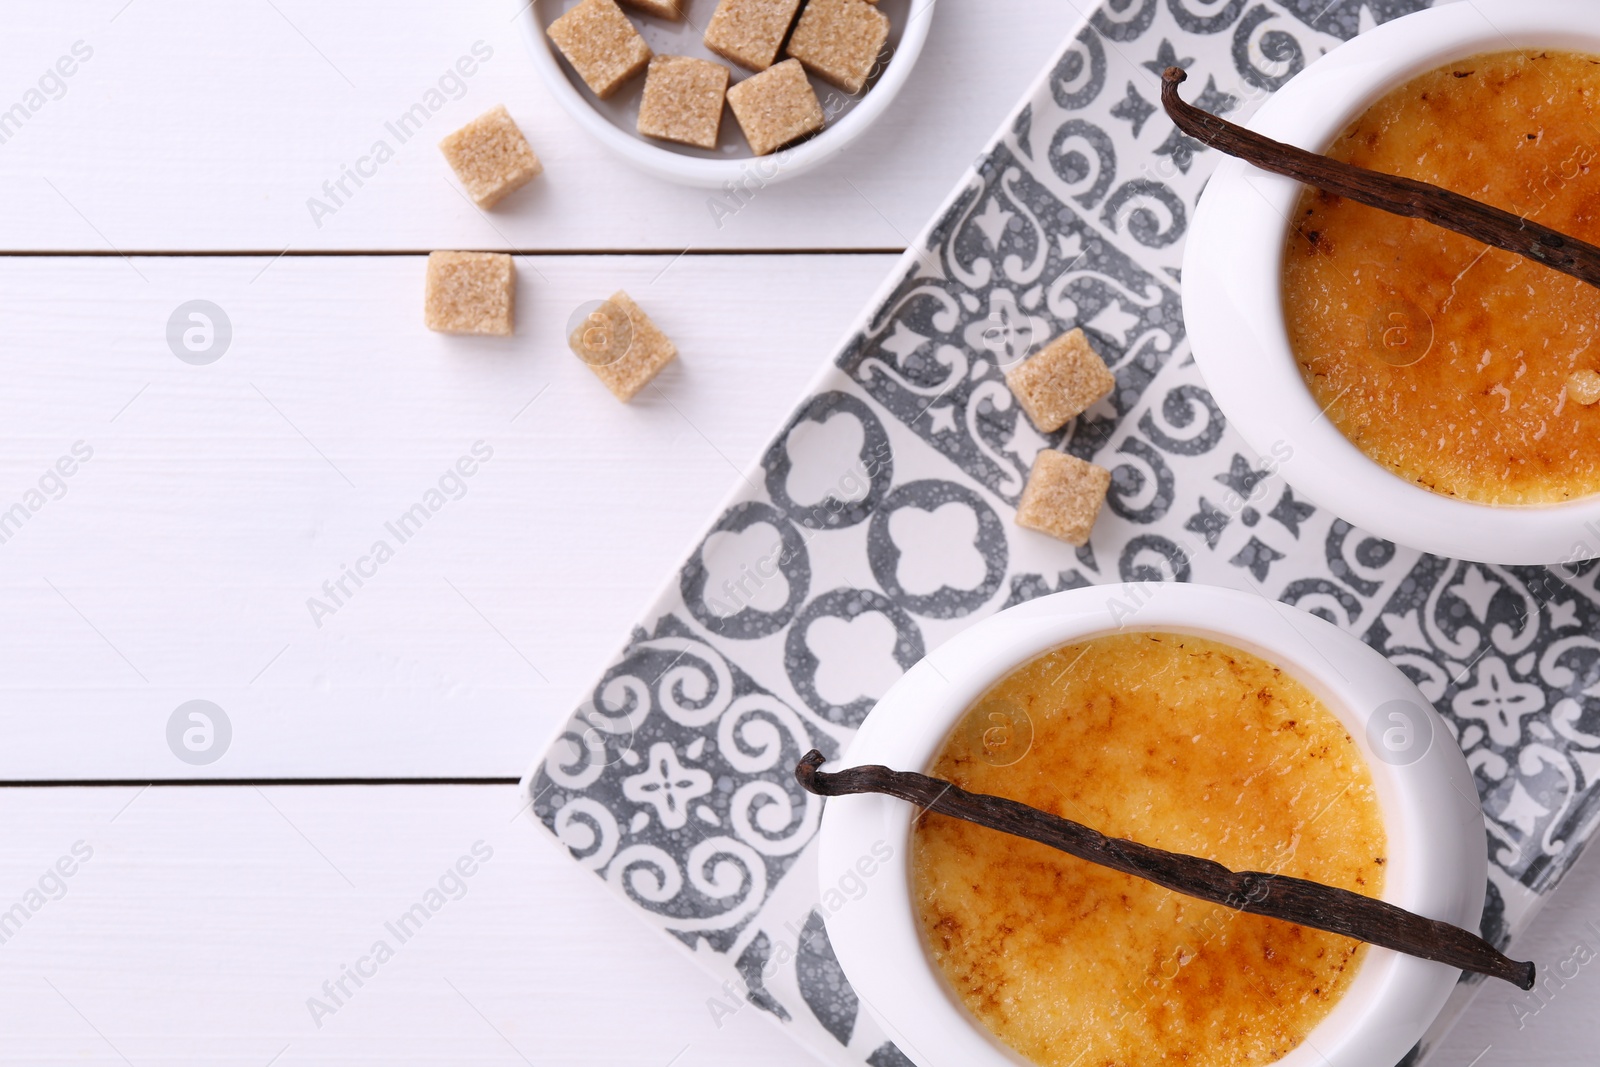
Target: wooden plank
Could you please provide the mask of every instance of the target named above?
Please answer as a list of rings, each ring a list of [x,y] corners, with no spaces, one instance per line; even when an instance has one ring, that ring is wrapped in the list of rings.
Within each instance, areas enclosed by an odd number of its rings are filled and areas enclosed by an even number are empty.
[[[525,818],[513,787],[164,787],[0,789],[0,911],[41,892],[26,920],[12,920],[0,950],[0,1065],[69,1063],[106,1067],[146,1064],[304,1067],[361,1064],[639,1065],[693,1067],[800,1067],[813,1061],[753,1009],[714,1022],[705,1001],[721,991],[664,938],[641,923]],[[1589,1061],[1600,1030],[1592,1011],[1593,955],[1543,990],[1543,1002],[1511,989],[1485,988],[1478,1006],[1441,1045],[1430,1063],[1560,1067]],[[1589,924],[1600,909],[1600,864],[1583,860],[1516,947],[1551,974],[1600,940]],[[465,855],[476,871],[402,944],[387,928]],[[332,1004],[322,988],[369,955],[376,940],[389,941],[394,954],[328,1014],[307,1007],[310,997]],[[73,874],[39,882],[64,857]]]
[[[8,204],[0,242],[3,250],[422,250],[457,247],[545,250],[901,248],[916,234],[1079,18],[1073,7],[1045,0],[1011,0],[1003,6],[950,2],[939,5],[928,45],[912,79],[876,128],[821,171],[763,189],[757,181],[729,204],[726,193],[677,187],[636,173],[592,141],[557,105],[535,73],[514,21],[521,4],[503,0],[401,5],[378,0],[331,4],[308,0],[222,5],[164,0],[98,0],[94,3],[33,4],[9,13],[0,46],[0,111],[23,103],[26,117],[0,126],[0,197]],[[506,103],[546,163],[546,176],[486,216],[461,197],[435,144],[446,133],[500,101]],[[464,56],[475,74],[449,82],[421,131],[402,143],[386,125],[426,97]],[[382,141],[394,154],[362,184],[326,191]],[[308,206],[313,197],[335,209],[331,216]],[[64,56],[71,78],[54,73]]]
[[[595,1064],[691,1065],[801,1067],[812,1060],[754,1010],[713,1022],[705,1001],[721,991],[662,937],[641,923],[522,816],[513,787],[159,787],[0,789],[0,910],[35,902],[27,917],[0,928],[0,1064],[206,1064],[286,1067],[359,1064]],[[1594,952],[1600,939],[1590,926],[1600,908],[1600,864],[1582,860],[1516,948],[1551,974],[1567,974],[1536,997],[1492,986],[1429,1062],[1544,1067],[1590,1062],[1594,962],[1580,963],[1579,941]],[[445,904],[402,944],[387,928],[464,856],[474,858],[475,874],[449,886]],[[326,1014],[306,1006],[311,997],[332,1004],[322,987],[369,954],[375,941],[389,941],[395,955]],[[39,882],[63,858],[72,874]]]
[[[601,671],[645,607],[892,268],[892,256],[531,257],[520,260],[518,335],[511,340],[431,334],[419,324],[424,262],[420,257],[0,259],[0,420],[8,437],[0,465],[0,595],[13,623],[0,647],[0,777],[13,780],[189,777],[518,776]],[[633,405],[619,405],[563,343],[575,308],[626,287],[683,353]],[[232,343],[215,363],[191,366],[168,348],[168,317],[197,297],[216,303],[231,322]],[[221,706],[233,729],[224,757],[191,766],[169,748],[168,719],[193,699]],[[358,586],[345,568],[368,572]]]
[[[1524,1067],[1548,1067],[1593,1062],[1600,1039],[1600,1019],[1592,1009],[1600,986],[1600,857],[1591,855],[1577,862],[1511,949],[1515,958],[1535,960],[1539,968],[1539,987],[1527,994],[1502,983],[1486,983],[1468,1011],[1427,1060],[1428,1064],[1491,1067],[1514,1064]]]
[[[799,1066],[814,1062],[752,1008],[715,1023],[705,1001],[722,992],[703,972],[632,915],[520,814],[514,787],[427,787],[15,789],[0,791],[0,909],[37,906],[0,929],[0,1064],[171,1065],[308,1067],[312,1065],[639,1065],[688,1067]],[[438,907],[425,920],[390,929],[418,903]],[[357,966],[369,973],[363,984],[323,989]],[[393,954],[379,965],[371,953],[381,940]]]

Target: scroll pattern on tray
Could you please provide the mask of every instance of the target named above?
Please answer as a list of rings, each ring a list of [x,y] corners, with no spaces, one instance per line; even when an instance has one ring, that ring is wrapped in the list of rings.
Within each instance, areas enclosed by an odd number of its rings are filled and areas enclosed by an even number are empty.
[[[1035,596],[1090,583],[1124,583],[1135,616],[1139,582],[1192,581],[1234,586],[1310,611],[1361,636],[1417,680],[1469,757],[1483,801],[1492,876],[1483,932],[1502,944],[1560,878],[1593,829],[1600,800],[1600,568],[1498,568],[1431,557],[1363,533],[1297,496],[1275,473],[1286,454],[1255,455],[1230,430],[1189,358],[1179,296],[1182,239],[1216,155],[1177,132],[1157,109],[1158,71],[1185,65],[1204,107],[1241,119],[1316,56],[1371,25],[1430,5],[1422,0],[1109,0],[1092,13],[905,259],[892,285],[770,446],[746,493],[722,514],[526,783],[534,815],[583,865],[689,950],[733,992],[707,1005],[713,1022],[748,1006],[772,1015],[829,1062],[887,1067],[911,1061],[883,1035],[843,977],[827,940],[825,919],[872,885],[820,887],[809,849],[819,810],[788,773],[806,747],[838,754],[884,688],[931,649],[973,621]],[[1038,434],[1003,385],[1003,368],[1068,327],[1082,326],[1117,376],[1114,393],[1059,433]],[[1107,508],[1088,547],[1076,551],[1013,526],[1012,514],[1034,455],[1057,446],[1113,470]]]

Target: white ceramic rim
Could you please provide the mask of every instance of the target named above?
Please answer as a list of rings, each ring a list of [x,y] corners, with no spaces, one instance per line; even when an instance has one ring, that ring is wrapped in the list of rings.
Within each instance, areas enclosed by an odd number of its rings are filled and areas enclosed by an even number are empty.
[[[1301,610],[1238,591],[1179,583],[1134,587],[1094,586],[1045,597],[1001,613],[957,635],[910,670],[872,710],[839,766],[876,763],[905,768],[926,768],[964,711],[993,683],[1016,666],[1060,644],[1117,630],[1183,632],[1214,638],[1262,656],[1292,672],[1339,715],[1368,759],[1389,838],[1385,901],[1476,930],[1486,893],[1487,850],[1471,772],[1443,723],[1407,677],[1360,640]],[[1029,1062],[1001,1044],[961,1006],[929,959],[913,916],[908,851],[912,806],[880,796],[856,796],[828,801],[820,828],[820,884],[825,896],[886,844],[895,852],[872,876],[866,892],[826,918],[831,943],[854,989],[899,1047],[922,1067],[1008,1067]],[[1368,1067],[1398,1062],[1423,1035],[1456,985],[1460,971],[1372,946],[1352,986],[1302,1045],[1278,1062],[1284,1067]],[[1422,758],[1405,767],[1373,759],[1366,738],[1366,715],[1394,698],[1414,701],[1432,718],[1433,742]]]
[[[767,184],[799,175],[834,157],[852,143],[886,110],[910,76],[928,36],[936,0],[915,0],[890,62],[856,104],[844,116],[807,141],[767,156],[751,156],[722,160],[689,156],[648,142],[617,127],[595,109],[571,82],[540,26],[535,3],[515,0],[520,31],[543,82],[568,114],[603,145],[646,173],[685,185],[714,188],[758,176]]]
[[[1227,418],[1258,453],[1280,457],[1284,477],[1314,501],[1365,530],[1438,555],[1501,564],[1554,564],[1600,555],[1600,495],[1552,505],[1501,508],[1449,498],[1407,482],[1367,457],[1324,417],[1305,385],[1290,347],[1280,298],[1285,230],[1302,186],[1230,158],[1219,166],[1200,200],[1186,248],[1183,269],[1183,306],[1192,348],[1204,379]],[[1312,63],[1267,101],[1248,124],[1252,130],[1319,152],[1351,121],[1392,87],[1447,62],[1485,52],[1525,47],[1548,47],[1600,53],[1600,5],[1584,0],[1468,0],[1407,15],[1362,34]]]

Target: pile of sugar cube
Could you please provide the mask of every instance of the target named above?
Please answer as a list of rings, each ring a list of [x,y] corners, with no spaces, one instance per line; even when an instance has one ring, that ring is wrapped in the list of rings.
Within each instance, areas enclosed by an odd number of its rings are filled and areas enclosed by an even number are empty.
[[[826,115],[806,75],[807,70],[852,94],[864,90],[888,38],[889,20],[868,0],[721,0],[703,35],[708,48],[758,74],[731,85],[733,72],[723,64],[688,56],[655,55],[615,0],[583,0],[549,24],[547,35],[590,89],[601,98],[612,95],[631,78],[647,70],[637,125],[640,135],[703,148],[717,147],[725,101],[757,156],[770,154],[822,128]],[[508,337],[514,332],[515,267],[510,254],[435,251],[428,258],[424,321],[431,330]],[[618,291],[569,337],[569,346],[619,399],[627,402],[676,356],[676,348],[626,293]],[[486,211],[542,173],[541,162],[504,106],[498,106],[441,141],[441,149],[473,202]],[[631,7],[660,18],[682,20],[682,0],[624,0]],[[790,57],[778,63],[780,49]]]
[[[501,253],[437,251],[428,256],[424,309],[426,326],[437,332],[510,337],[514,332],[515,269],[512,255]],[[601,305],[569,339],[571,348],[621,401],[630,401],[677,353],[674,345],[625,292],[619,291]],[[471,199],[487,210],[543,172],[541,162],[504,106],[497,106],[443,140],[439,146]]]
[[[640,134],[703,147],[716,146],[724,98],[758,155],[776,150],[822,127],[823,113],[806,75],[807,70],[851,93],[862,90],[888,34],[888,20],[867,0],[805,0],[750,0],[721,0],[705,31],[705,42],[713,51],[759,73],[730,86],[731,70],[715,62],[684,56],[655,56],[614,0],[584,0],[549,25],[549,35],[591,90],[604,98],[641,70],[648,68],[638,122]],[[451,333],[508,336],[514,332],[515,263],[508,254],[440,251],[428,256],[425,315],[428,328]],[[583,318],[568,337],[569,347],[619,400],[628,402],[677,356],[676,347],[626,292],[618,291]],[[1041,432],[1053,433],[1113,391],[1117,381],[1080,329],[1074,328],[1004,372],[1007,383],[1022,412]],[[1049,447],[1036,457],[1016,512],[1016,523],[1080,547],[1087,543],[1111,483],[1110,471]],[[498,106],[444,139],[440,147],[472,200],[487,210],[543,172],[539,159],[505,108]],[[681,18],[680,0],[625,0],[630,6],[664,18]],[[777,63],[780,48],[791,58]]]
[[[725,100],[756,156],[768,155],[822,129],[827,116],[808,79],[807,71],[850,94],[860,93],[871,78],[889,36],[889,19],[869,0],[803,0],[770,0],[721,0],[702,34],[706,48],[756,74],[732,85],[733,70],[714,61],[687,56],[655,55],[615,0],[584,0],[548,25],[547,34],[585,84],[600,98],[609,97],[640,72],[647,71],[636,129],[641,135],[707,149],[717,147]],[[622,0],[629,6],[664,19],[682,20],[681,0]]]
[[[1052,433],[1115,390],[1116,380],[1079,327],[1050,341],[1043,349],[1005,371],[1007,384],[1026,416],[1041,432]],[[1016,513],[1016,523],[1081,547],[1086,544],[1111,482],[1110,471],[1048,447],[1036,457]]]

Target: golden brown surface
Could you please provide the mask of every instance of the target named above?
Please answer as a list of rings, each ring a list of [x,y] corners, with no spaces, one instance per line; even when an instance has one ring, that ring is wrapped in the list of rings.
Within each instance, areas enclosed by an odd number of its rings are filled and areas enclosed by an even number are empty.
[[[798,60],[788,59],[734,85],[727,90],[727,101],[754,153],[759,156],[769,154],[823,127],[826,116]]]
[[[1088,543],[1094,523],[1104,502],[1111,478],[1108,470],[1053,449],[1044,449],[1036,456],[1016,513],[1016,523],[1022,527],[1042,532],[1079,547]]]
[[[508,194],[525,185],[542,172],[542,164],[504,105],[498,105],[440,141],[441,151],[476,204],[485,209],[491,208]]]
[[[431,330],[445,333],[510,336],[514,333],[515,271],[512,257],[506,254],[469,252],[435,251],[428,256],[425,291],[425,324]]]
[[[721,0],[706,26],[703,39],[709,49],[751,70],[762,71],[773,65],[779,49],[793,22],[801,0]]]
[[[1307,383],[1335,426],[1377,462],[1411,481],[1445,495],[1499,505],[1552,503],[1600,492],[1600,410],[1574,403],[1566,386],[1572,372],[1600,367],[1600,292],[1575,279],[1439,228],[1308,190],[1299,203],[1287,250],[1283,297],[1290,336]],[[1471,57],[1418,77],[1381,99],[1330,147],[1327,154],[1362,166],[1439,184],[1591,242],[1600,242],[1600,175],[1595,174],[1600,59],[1571,53],[1519,51]]]
[[[1004,372],[1008,386],[1031,421],[1043,432],[1052,433],[1114,390],[1116,379],[1089,343],[1081,328],[1075,328],[1055,338],[1038,352]]]
[[[1296,680],[1254,656],[1203,638],[1128,632],[1066,646],[1026,664],[989,691],[954,733],[929,772],[971,790],[1010,797],[1117,836],[1217,860],[1228,866],[1308,878],[1375,896],[1382,892],[1386,838],[1367,766],[1337,718]],[[1364,947],[1349,939],[1200,902],[1036,844],[931,814],[920,821],[911,845],[914,883],[926,944],[960,1000],[1005,1043],[1043,1067],[1120,1067],[1161,1062],[1196,1067],[1243,1067],[1274,1062],[1298,1045],[1345,991],[1364,956]]]
[[[625,291],[620,290],[578,323],[569,337],[569,346],[620,401],[627,403],[677,356],[677,348]]]
[[[808,70],[852,95],[860,93],[873,73],[888,37],[889,19],[866,0],[808,0],[787,44],[786,54],[800,60]]]
[[[705,148],[715,148],[718,141],[725,96],[731,74],[730,69],[718,63],[691,57],[658,55],[650,61],[636,127],[641,134]]]
[[[614,0],[584,0],[548,25],[547,34],[591,90],[599,97],[606,98],[616,92],[626,81],[645,68],[652,56],[652,51]]]

